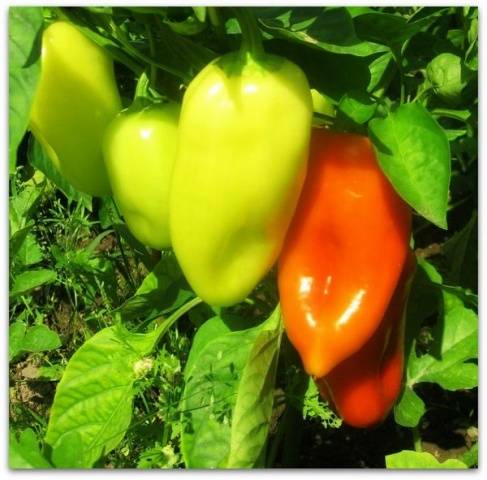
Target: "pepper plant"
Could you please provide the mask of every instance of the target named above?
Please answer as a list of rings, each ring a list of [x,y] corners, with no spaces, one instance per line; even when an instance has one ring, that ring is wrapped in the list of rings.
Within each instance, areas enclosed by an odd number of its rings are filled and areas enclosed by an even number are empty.
[[[311,467],[468,468],[477,466],[478,304],[477,263],[477,131],[478,13],[475,7],[315,7],[11,7],[9,11],[9,300],[10,420],[9,450],[10,468],[232,468]]]

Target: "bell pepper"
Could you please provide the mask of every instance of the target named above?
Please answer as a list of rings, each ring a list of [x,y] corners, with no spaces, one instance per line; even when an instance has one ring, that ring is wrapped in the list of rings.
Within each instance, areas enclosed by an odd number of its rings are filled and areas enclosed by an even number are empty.
[[[156,103],[144,98],[138,98],[132,106],[118,115],[107,128],[103,143],[104,158],[115,202],[122,213],[129,229],[140,242],[155,249],[160,249],[170,246],[169,224],[169,198],[171,179],[177,147],[177,131],[180,106],[172,102]]]
[[[175,254],[190,285],[203,300],[212,305],[227,306],[243,301],[277,260],[305,178],[312,113],[312,101],[307,79],[300,68],[284,58],[264,53],[259,42],[257,32],[243,22],[244,41],[241,51],[227,54],[211,62],[193,79],[184,95],[180,120],[178,152],[174,172],[170,206],[170,233]]]
[[[102,139],[105,128],[121,109],[121,103],[114,76],[112,61],[104,50],[84,35],[73,25],[65,21],[57,21],[49,26],[42,35],[41,73],[30,115],[30,127],[34,135],[42,144],[55,166],[68,181],[79,190],[94,196],[110,195],[110,187],[101,151]]]
[[[347,424],[359,428],[365,428],[373,426],[381,422],[388,414],[399,396],[402,384],[404,361],[404,331],[406,311],[406,304],[411,282],[415,269],[415,257],[411,251],[408,256],[396,289],[392,297],[384,317],[379,326],[370,339],[356,352],[339,364],[324,377],[317,379],[317,384],[322,395]]]
[[[343,133],[331,133],[322,129],[314,129],[311,142],[309,171],[298,206],[287,236],[279,261],[278,283],[284,322],[288,337],[299,353],[308,374],[319,378],[326,375],[342,362],[360,349],[372,336],[382,321],[407,259],[411,226],[411,210],[399,196],[380,169],[369,139],[359,135]]]

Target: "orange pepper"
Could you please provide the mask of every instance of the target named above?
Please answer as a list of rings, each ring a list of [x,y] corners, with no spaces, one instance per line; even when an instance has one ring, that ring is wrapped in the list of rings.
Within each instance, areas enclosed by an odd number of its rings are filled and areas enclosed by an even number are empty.
[[[404,340],[405,308],[412,278],[416,266],[414,254],[410,252],[397,287],[393,295],[386,313],[378,329],[359,351],[349,357],[333,369],[328,375],[317,380],[317,384],[323,397],[328,400],[332,407],[348,425],[361,428],[370,427],[380,422],[386,417],[393,406],[401,390],[404,362]]]
[[[379,167],[370,140],[363,136],[344,133],[332,133],[322,129],[314,129],[312,133],[308,173],[294,218],[288,232],[279,262],[278,283],[284,322],[288,337],[299,353],[307,372],[317,378],[324,377],[342,362],[360,350],[379,328],[407,260],[411,227],[411,210],[395,191]]]

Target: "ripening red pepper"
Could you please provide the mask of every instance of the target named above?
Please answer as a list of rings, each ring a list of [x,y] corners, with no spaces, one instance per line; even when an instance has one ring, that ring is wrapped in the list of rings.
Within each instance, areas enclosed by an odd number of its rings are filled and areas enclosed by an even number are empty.
[[[315,128],[312,133],[308,173],[293,221],[288,232],[279,262],[278,283],[284,322],[288,337],[299,353],[307,372],[317,378],[326,376],[337,366],[362,348],[376,332],[381,324],[408,257],[411,225],[411,210],[395,191],[379,167],[370,140],[363,136],[344,133],[334,133]]]
[[[346,423],[352,426],[361,428],[370,427],[380,422],[387,416],[397,399],[401,390],[404,362],[404,331],[407,300],[416,263],[414,254],[410,252],[400,278],[399,282],[390,302],[384,318],[376,331],[360,350],[336,366],[328,375],[316,380],[321,394]]]

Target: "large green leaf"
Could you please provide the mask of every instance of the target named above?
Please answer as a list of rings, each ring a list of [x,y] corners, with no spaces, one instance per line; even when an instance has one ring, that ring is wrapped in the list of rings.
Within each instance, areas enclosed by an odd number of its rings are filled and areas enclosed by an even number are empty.
[[[59,467],[88,468],[102,455],[115,448],[124,436],[131,420],[134,391],[134,383],[137,378],[140,362],[152,349],[157,336],[155,331],[149,334],[132,334],[119,325],[103,329],[85,343],[71,358],[56,391],[45,439],[57,454],[53,456],[53,460]],[[78,451],[78,456],[72,456],[68,453],[73,451],[73,443]],[[65,458],[72,458],[73,464],[67,466]],[[63,455],[58,452],[68,452]]]
[[[40,64],[39,60],[40,50],[40,35],[43,22],[42,7],[10,7],[9,12],[9,169],[12,174],[15,170],[17,149],[28,126],[31,106],[40,72]]]
[[[446,217],[450,176],[450,154],[449,143],[444,131],[426,109],[418,103],[400,105],[395,111],[390,113],[386,118],[377,118],[369,121],[369,129],[378,157],[379,162],[383,170],[399,194],[420,214],[441,228],[447,228]]]
[[[211,327],[202,326],[203,332],[196,344],[196,349],[189,359],[185,374],[186,383],[181,404],[184,426],[181,447],[186,466],[190,468],[241,468],[254,466],[265,446],[272,408],[274,377],[280,338],[280,315],[278,309],[264,324],[247,330],[227,331],[226,323],[210,319]],[[203,346],[203,341],[211,331],[216,336]]]

